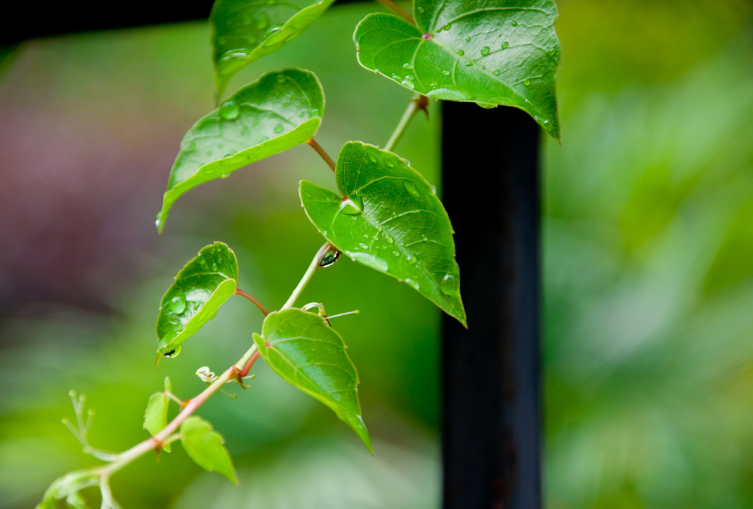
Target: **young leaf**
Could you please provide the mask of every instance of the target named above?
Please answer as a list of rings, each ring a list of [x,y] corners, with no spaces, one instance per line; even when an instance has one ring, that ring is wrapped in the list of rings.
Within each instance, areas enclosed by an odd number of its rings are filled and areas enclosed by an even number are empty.
[[[210,423],[196,416],[191,416],[184,421],[180,427],[181,441],[187,453],[195,463],[208,471],[216,471],[227,478],[236,485],[238,484],[235,471],[229,454],[224,445],[224,438],[213,429]]]
[[[164,429],[167,424],[167,420],[169,403],[169,399],[164,392],[159,392],[151,395],[148,401],[144,417],[143,427],[153,436],[154,436]],[[170,385],[169,378],[165,378],[165,391],[170,391]],[[170,444],[167,443],[162,446],[166,452],[170,452]]]
[[[359,62],[366,68],[379,73],[410,89],[433,98],[457,101],[473,101],[485,106],[504,105],[517,107],[529,113],[552,137],[560,139],[555,92],[555,76],[560,56],[560,44],[553,26],[558,13],[554,0],[494,0],[480,3],[475,0],[461,0],[450,2],[439,0],[415,0],[414,13],[417,26],[391,14],[370,14],[359,23],[354,34]]]
[[[55,480],[46,491],[41,502],[36,507],[36,509],[54,509],[58,507],[56,500],[66,499],[67,502],[77,503],[81,498],[75,495],[85,488],[98,485],[100,481],[100,474],[92,470],[82,470],[68,473],[62,477]]]
[[[257,81],[240,89],[217,109],[201,119],[187,132],[181,143],[181,149],[172,168],[161,211],[157,215],[156,226],[161,233],[173,202],[184,193],[202,183],[227,176],[232,172],[242,167],[291,148],[308,140],[313,136],[321,122],[324,104],[323,94],[320,83],[313,73],[298,69],[288,69],[266,74]]]
[[[321,15],[334,0],[322,0],[316,3],[309,0],[292,0],[284,2],[267,2],[256,0],[216,0],[209,19],[212,30],[213,59],[216,72],[215,79],[219,96],[221,96],[229,80],[241,69],[255,60],[267,54],[278,50],[303,31]]]
[[[328,241],[355,261],[392,276],[410,285],[450,315],[466,326],[466,317],[459,290],[459,269],[455,260],[455,249],[451,224],[444,207],[426,180],[395,154],[358,142],[349,142],[343,147],[337,161],[336,172],[337,187],[346,198],[306,181],[301,181],[300,196],[307,215]]]
[[[236,290],[239,270],[234,252],[224,243],[217,242],[201,249],[197,256],[186,264],[176,277],[175,281],[163,296],[157,323],[157,334],[159,338],[158,351],[167,357],[175,357],[180,351],[181,343],[195,333],[208,321],[214,317],[218,309]]]
[[[318,400],[334,411],[339,418],[349,425],[372,453],[373,451],[368,431],[362,419],[357,387],[359,381],[355,367],[345,350],[346,346],[340,335],[330,327],[321,316],[298,309],[288,309],[278,312],[273,312],[268,315],[263,324],[262,335],[254,334],[254,340],[262,357],[272,370],[294,386]]]

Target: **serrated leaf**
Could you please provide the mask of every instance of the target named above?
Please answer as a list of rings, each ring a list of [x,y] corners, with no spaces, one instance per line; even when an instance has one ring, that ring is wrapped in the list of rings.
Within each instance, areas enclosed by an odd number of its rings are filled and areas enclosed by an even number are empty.
[[[151,395],[148,401],[144,417],[143,428],[147,430],[151,436],[155,436],[166,427],[168,414],[169,403],[169,399],[164,392],[159,392]],[[170,444],[167,443],[162,446],[166,452],[170,452]]]
[[[337,161],[336,170],[337,187],[344,197],[306,181],[301,181],[300,196],[307,215],[328,241],[355,261],[392,276],[410,285],[450,315],[466,325],[466,317],[459,290],[459,269],[455,259],[455,248],[451,223],[442,204],[427,181],[395,154],[358,142],[349,142],[343,147]]]
[[[494,0],[490,2],[475,0],[461,0],[450,2],[442,0],[415,0],[414,13],[417,26],[391,14],[372,14],[365,17],[358,25],[354,35],[358,50],[358,61],[366,68],[377,72],[410,89],[433,98],[457,101],[472,101],[480,104],[513,106],[525,110],[553,137],[559,139],[559,127],[555,91],[555,76],[560,56],[560,44],[553,26],[557,16],[555,0]]]
[[[224,445],[224,439],[218,432],[214,431],[210,423],[196,416],[191,416],[184,421],[180,427],[181,441],[187,453],[195,463],[210,472],[215,471],[224,476],[237,485],[237,479],[230,455]]]
[[[236,290],[239,270],[235,254],[226,244],[218,242],[201,249],[196,257],[189,261],[177,275],[174,282],[163,296],[157,323],[157,334],[159,338],[158,351],[170,358],[178,354],[182,343],[201,328],[205,323],[213,318],[219,308]]]
[[[324,106],[324,99],[320,83],[313,73],[299,69],[287,69],[266,74],[257,81],[240,89],[217,109],[201,119],[187,132],[181,143],[181,149],[171,171],[161,211],[157,215],[156,226],[161,233],[172,204],[185,192],[203,183],[225,177],[235,170],[303,143],[312,138],[320,124]]]
[[[306,0],[291,0],[283,2],[251,0],[217,0],[214,5],[210,17],[210,23],[212,30],[213,57],[215,69],[215,79],[220,97],[231,78],[241,69],[262,56],[278,50],[302,32],[324,12],[335,0],[324,0],[317,2]]]
[[[373,451],[368,431],[362,419],[357,387],[359,380],[355,367],[346,352],[346,346],[340,335],[330,327],[321,316],[298,309],[289,309],[278,312],[271,312],[263,322],[262,336],[257,334],[253,335],[261,356],[273,371],[300,390],[321,402],[334,411],[339,418],[349,425],[372,453]]]

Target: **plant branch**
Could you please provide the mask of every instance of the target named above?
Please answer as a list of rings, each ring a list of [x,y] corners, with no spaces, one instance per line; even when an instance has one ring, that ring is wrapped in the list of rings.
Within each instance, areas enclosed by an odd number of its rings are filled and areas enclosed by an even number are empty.
[[[243,297],[251,301],[266,317],[268,314],[268,312],[262,304],[254,297],[248,293],[244,291],[237,287],[235,294]]]
[[[154,436],[117,455],[117,459],[108,465],[97,469],[103,481],[102,487],[104,488],[105,482],[110,476],[135,460],[145,454],[177,439],[175,433],[183,422],[197,410],[202,404],[225,384],[238,376],[242,369],[244,369],[251,358],[256,359],[257,348],[255,343],[241,358],[238,362],[229,368],[213,383],[197,396],[186,402],[181,411],[164,429]]]
[[[327,241],[318,251],[300,282],[282,308],[282,310],[288,309],[292,307],[305,288],[317,269],[320,268],[320,263],[332,245]]]
[[[375,0],[384,5],[392,10],[401,17],[410,23],[415,25],[416,23],[414,17],[408,12],[395,3],[391,0]]]
[[[336,171],[336,165],[334,161],[317,141],[312,138],[305,142],[314,149],[322,158],[329,166],[333,172]]]
[[[423,95],[417,95],[411,99],[408,106],[398,124],[398,125],[384,148],[387,151],[392,151],[407,130],[408,127],[411,121],[417,112],[421,110],[425,112],[428,119],[428,98]]]

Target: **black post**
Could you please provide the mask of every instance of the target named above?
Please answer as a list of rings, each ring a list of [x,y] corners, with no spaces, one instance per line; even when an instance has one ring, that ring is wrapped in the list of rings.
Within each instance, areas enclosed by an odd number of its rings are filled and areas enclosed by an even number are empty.
[[[473,104],[444,102],[442,130],[443,199],[456,232],[457,258],[461,272],[461,289],[468,317],[468,331],[447,315],[443,317],[442,364],[442,433],[444,484],[443,509],[541,509],[541,425],[539,316],[540,228],[539,127],[525,112],[511,108],[483,109]]]

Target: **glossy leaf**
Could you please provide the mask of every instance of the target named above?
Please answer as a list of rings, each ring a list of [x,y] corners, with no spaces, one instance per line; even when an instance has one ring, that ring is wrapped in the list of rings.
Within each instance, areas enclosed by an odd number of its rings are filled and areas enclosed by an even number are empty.
[[[560,44],[553,26],[557,15],[555,0],[493,0],[489,2],[474,0],[415,0],[414,13],[417,26],[391,14],[370,14],[359,23],[354,36],[358,51],[358,61],[366,68],[380,73],[405,87],[433,98],[457,101],[474,101],[484,106],[505,105],[517,107],[529,113],[549,134],[558,139],[559,135],[555,89],[555,76],[560,56]]]
[[[218,309],[228,298],[234,294],[237,287],[238,265],[234,252],[224,243],[217,242],[200,250],[199,255],[185,265],[163,297],[157,324],[157,333],[159,338],[158,351],[169,357],[174,357],[179,353],[182,342],[198,331],[205,323],[214,317]]]
[[[150,396],[145,412],[143,426],[152,436],[156,435],[166,427],[168,414],[169,402],[169,398],[164,394],[171,391],[170,379],[166,377],[165,382],[165,388],[164,392],[155,393]],[[166,452],[170,452],[170,443],[165,443],[163,448]]]
[[[358,142],[349,142],[343,148],[337,161],[336,172],[337,187],[344,197],[306,181],[301,181],[300,194],[302,203],[311,221],[331,243],[355,261],[392,276],[410,285],[464,325],[466,318],[459,290],[459,269],[455,259],[455,250],[452,227],[444,207],[427,181],[395,154]]]
[[[346,346],[340,335],[330,327],[324,319],[316,314],[297,309],[289,309],[278,312],[273,312],[268,315],[263,324],[262,335],[254,334],[254,340],[262,357],[272,370],[294,386],[318,400],[334,411],[339,418],[349,425],[372,453],[372,447],[368,431],[362,419],[357,387],[359,380],[355,367],[346,352]]]
[[[196,416],[191,416],[184,421],[180,427],[181,441],[187,453],[195,463],[210,472],[215,471],[224,476],[237,485],[237,479],[230,455],[224,445],[224,439],[218,432],[214,431],[210,423]]]
[[[320,83],[313,73],[298,69],[288,69],[266,74],[257,81],[240,89],[216,110],[201,119],[187,132],[181,143],[181,149],[172,168],[161,210],[157,216],[156,224],[159,231],[163,228],[172,204],[184,193],[202,183],[225,177],[235,170],[303,143],[312,137],[320,125],[324,104],[323,94]]]
[[[312,23],[332,4],[334,0],[323,0],[319,2],[308,0],[290,0],[283,2],[272,0],[216,0],[210,16],[210,23],[212,30],[213,57],[215,69],[215,79],[220,97],[229,80],[241,69],[262,56],[278,50],[303,31]]]

